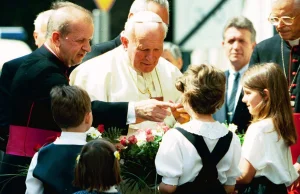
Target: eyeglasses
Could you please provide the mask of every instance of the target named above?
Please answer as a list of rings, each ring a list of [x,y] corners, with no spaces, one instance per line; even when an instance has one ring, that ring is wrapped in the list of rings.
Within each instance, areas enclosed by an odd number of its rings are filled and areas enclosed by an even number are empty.
[[[279,25],[280,21],[281,21],[286,25],[292,25],[294,21],[294,19],[298,16],[293,17],[287,16],[278,17],[274,16],[269,16],[269,18],[268,19],[271,24],[276,26]]]

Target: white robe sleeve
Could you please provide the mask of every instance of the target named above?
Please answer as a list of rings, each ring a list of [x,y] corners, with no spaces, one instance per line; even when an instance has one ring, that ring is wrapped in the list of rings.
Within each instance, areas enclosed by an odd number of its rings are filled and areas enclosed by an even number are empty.
[[[29,168],[26,179],[26,190],[25,194],[43,194],[44,192],[44,190],[43,183],[39,180],[34,177],[33,176],[33,171],[37,164],[38,152],[33,156],[33,157],[31,162]]]
[[[180,144],[177,137],[176,138],[175,129],[171,129],[164,135],[157,154],[156,157],[155,162],[157,173],[162,176],[163,176],[162,181],[164,183],[170,185],[178,185],[178,181],[183,171],[183,160],[181,152]]]

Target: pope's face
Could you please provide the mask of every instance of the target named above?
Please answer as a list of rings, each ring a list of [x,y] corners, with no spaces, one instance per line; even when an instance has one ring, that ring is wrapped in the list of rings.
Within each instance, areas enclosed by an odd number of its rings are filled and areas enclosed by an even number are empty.
[[[283,22],[280,20],[279,24],[275,27],[281,37],[285,40],[294,40],[298,38],[300,38],[300,22],[299,11],[296,11],[293,4],[294,0],[278,0],[272,7],[272,11],[270,15],[271,16],[279,17],[279,18],[283,16],[295,17],[293,21],[292,25],[287,25]]]
[[[128,44],[124,46],[127,47],[128,53],[129,58],[133,67],[137,72],[146,73],[151,72],[156,66],[160,57],[161,57],[163,50],[164,32],[162,24],[156,23],[149,23],[144,25],[140,24],[135,24],[133,36],[129,37]]]
[[[86,53],[91,51],[90,42],[92,38],[94,29],[93,24],[92,24],[88,22],[76,22],[78,23],[73,23],[70,27],[70,33],[69,33],[65,36],[60,36],[59,54],[59,58],[64,61],[65,65],[71,66],[79,64],[82,60],[86,54]]]

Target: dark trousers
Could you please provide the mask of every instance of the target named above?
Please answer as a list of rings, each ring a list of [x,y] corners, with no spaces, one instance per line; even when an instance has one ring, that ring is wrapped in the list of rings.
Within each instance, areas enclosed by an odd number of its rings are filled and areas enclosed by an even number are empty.
[[[253,178],[253,179],[250,184],[244,185],[236,185],[236,189],[237,189],[239,194],[241,193],[244,194],[287,194],[287,189],[285,185],[283,184],[278,184],[280,185],[275,184],[269,180],[265,177],[256,177],[258,178]]]

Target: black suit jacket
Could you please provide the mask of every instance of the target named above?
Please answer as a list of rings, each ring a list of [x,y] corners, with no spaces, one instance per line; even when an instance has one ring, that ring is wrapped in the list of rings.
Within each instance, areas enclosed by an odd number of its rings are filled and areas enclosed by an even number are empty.
[[[0,150],[4,150],[7,142],[10,120],[10,113],[11,115],[10,108],[10,93],[9,93],[12,80],[21,64],[27,59],[29,55],[26,55],[12,60],[5,63],[4,64],[1,71],[0,84]]]
[[[60,131],[59,127],[57,126],[52,117],[51,111],[50,92],[54,86],[64,85],[68,85],[67,68],[63,63],[44,46],[34,51],[19,68],[13,80],[10,92],[11,92],[12,118],[11,124],[23,126],[26,126],[28,121],[30,127],[39,128],[57,131]],[[128,104],[127,102],[115,103],[111,103],[96,101],[92,101],[92,107],[94,119],[93,125],[103,124],[106,126],[115,126],[121,128],[126,128]],[[34,103],[30,116],[30,110],[33,103]]]
[[[245,103],[242,102],[243,94],[243,92],[241,92],[234,114],[232,122],[233,123],[238,126],[238,132],[242,133],[246,131],[250,122],[251,118],[251,116],[247,107]],[[227,98],[227,94],[228,82],[226,81],[225,101],[223,105],[220,110],[219,110],[214,114],[213,115],[214,119],[224,124],[227,119],[227,108],[226,104]],[[227,71],[225,72],[226,80],[228,80],[229,75],[229,71]]]

